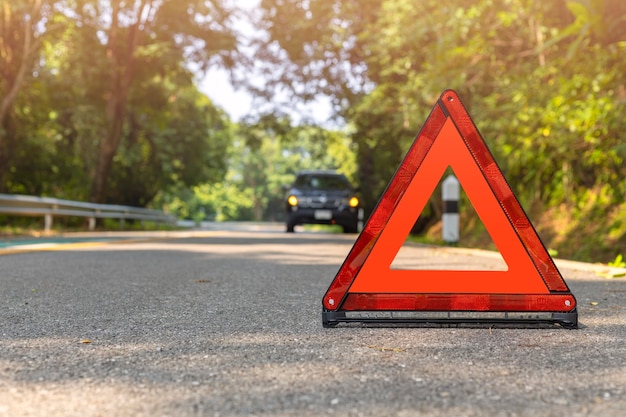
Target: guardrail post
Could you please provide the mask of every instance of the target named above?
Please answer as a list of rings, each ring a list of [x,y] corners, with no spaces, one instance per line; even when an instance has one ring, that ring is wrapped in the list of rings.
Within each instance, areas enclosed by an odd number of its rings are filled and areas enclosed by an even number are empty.
[[[53,222],[53,218],[52,214],[48,214],[50,213],[44,215],[44,230],[48,233],[51,229]]]
[[[94,217],[89,217],[88,220],[88,229],[91,231],[95,230],[96,222],[96,218]]]

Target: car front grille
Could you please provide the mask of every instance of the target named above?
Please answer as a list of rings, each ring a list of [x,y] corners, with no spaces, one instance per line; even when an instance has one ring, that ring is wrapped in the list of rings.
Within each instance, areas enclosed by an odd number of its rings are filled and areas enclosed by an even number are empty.
[[[326,208],[330,209],[339,207],[341,204],[341,199],[337,198],[331,198],[323,196],[316,196],[312,197],[306,197],[301,199],[301,207],[318,208]]]

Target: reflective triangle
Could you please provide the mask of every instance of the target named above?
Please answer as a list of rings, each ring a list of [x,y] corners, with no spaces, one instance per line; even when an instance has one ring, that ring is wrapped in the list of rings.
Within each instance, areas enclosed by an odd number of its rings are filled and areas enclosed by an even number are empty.
[[[443,93],[388,186],[371,216],[323,298],[323,311],[483,311],[575,313],[576,301],[505,179],[488,148],[455,92],[449,89]],[[443,270],[405,270],[391,269],[391,264],[448,166],[453,169],[467,196],[494,242],[507,266],[505,271]],[[341,318],[345,316],[329,314],[323,317]]]

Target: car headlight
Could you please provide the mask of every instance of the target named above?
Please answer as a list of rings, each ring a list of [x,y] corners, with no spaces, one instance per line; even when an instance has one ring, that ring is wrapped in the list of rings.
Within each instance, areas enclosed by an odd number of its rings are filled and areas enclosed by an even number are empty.
[[[349,206],[353,208],[357,207],[359,204],[359,199],[355,196],[353,196],[349,201]]]
[[[290,195],[287,200],[287,203],[291,206],[293,207],[298,205],[298,200],[296,196],[292,195]]]

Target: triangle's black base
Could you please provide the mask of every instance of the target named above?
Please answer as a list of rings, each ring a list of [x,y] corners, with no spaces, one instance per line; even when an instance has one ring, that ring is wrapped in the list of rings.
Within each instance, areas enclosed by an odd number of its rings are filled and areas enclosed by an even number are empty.
[[[497,327],[530,328],[551,327],[559,325],[565,328],[574,329],[578,327],[578,315],[576,309],[570,312],[501,312],[483,311],[477,312],[461,311],[331,311],[323,309],[322,316],[323,327],[334,327],[341,323],[360,323],[364,325],[382,325],[414,327]]]

